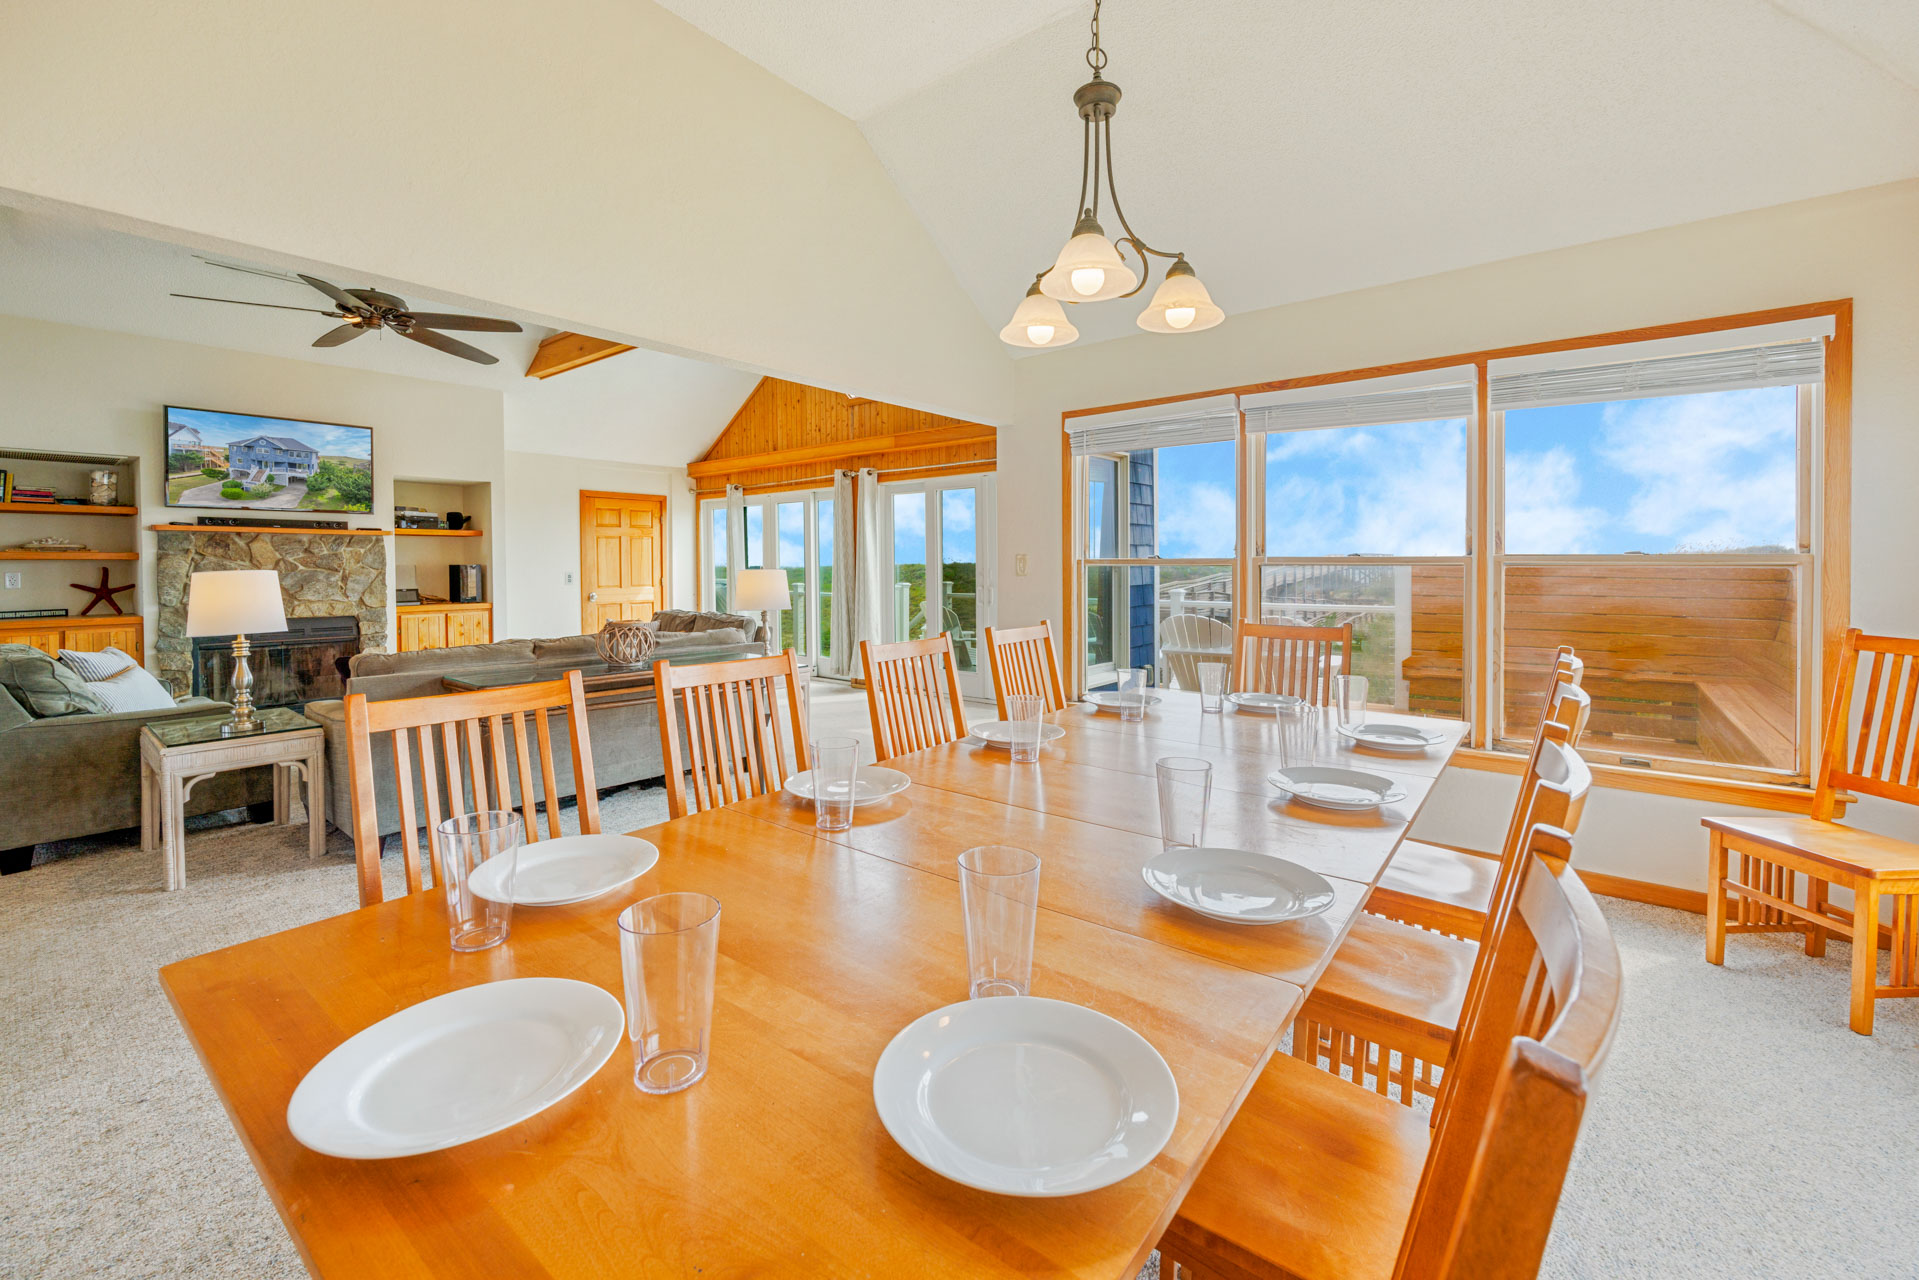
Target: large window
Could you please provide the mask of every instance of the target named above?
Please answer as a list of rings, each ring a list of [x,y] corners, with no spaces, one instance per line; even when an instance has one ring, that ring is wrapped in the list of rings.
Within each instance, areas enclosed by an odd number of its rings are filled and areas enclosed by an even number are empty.
[[[1374,705],[1469,720],[1478,748],[1519,749],[1533,733],[1554,647],[1571,643],[1583,657],[1595,709],[1583,749],[1601,764],[1767,781],[1804,779],[1817,732],[1821,637],[1842,626],[1844,601],[1819,596],[1826,529],[1826,356],[1836,319],[1818,315],[1676,337],[1486,353],[1450,367],[1276,388],[1067,419],[1074,488],[1075,678],[1097,689],[1121,666],[1154,666],[1169,683],[1188,684],[1193,654],[1226,649],[1233,619],[1353,627],[1348,669],[1367,676]]]
[[[784,571],[788,581],[789,605],[779,616],[777,640],[781,648],[796,648],[805,657],[819,659],[832,655],[830,605],[832,588],[833,502],[830,490],[757,495],[743,500],[738,543],[729,542],[728,507],[723,499],[712,498],[701,501],[702,607],[724,612],[729,610],[729,563],[745,568],[773,567]]]

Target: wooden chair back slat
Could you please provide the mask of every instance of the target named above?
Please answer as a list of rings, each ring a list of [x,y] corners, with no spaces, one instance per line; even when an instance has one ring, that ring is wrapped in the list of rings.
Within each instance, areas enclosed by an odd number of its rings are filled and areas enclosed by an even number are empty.
[[[660,660],[654,670],[669,812],[674,818],[781,790],[789,773],[788,742],[795,772],[811,768],[797,654],[791,649],[778,656],[676,667],[670,660]],[[777,681],[784,681],[787,722],[782,736]],[[683,748],[678,737],[683,724],[687,741]]]
[[[1343,664],[1350,665],[1352,650],[1352,625],[1329,627],[1265,624],[1243,619],[1235,624],[1233,642],[1233,690],[1241,692],[1266,692],[1297,696],[1318,707],[1331,704],[1333,678]]]
[[[526,840],[539,840],[523,713],[533,711],[537,724],[549,837],[559,836],[558,793],[551,760],[548,708],[559,706],[568,710],[580,831],[597,835],[599,822],[584,692],[578,672],[569,672],[564,679],[471,692],[371,702],[362,694],[349,694],[345,703],[355,846],[361,905],[384,900],[373,747],[377,737],[391,756],[407,894],[442,886],[445,873],[433,833],[445,819],[483,810],[513,808],[507,758],[506,720],[511,716]],[[426,853],[421,856],[419,817],[424,809]]]
[[[1023,628],[985,628],[985,637],[999,717],[1008,719],[1008,698],[1019,695],[1042,696],[1047,712],[1059,711],[1066,703],[1057,654],[1049,620]]]
[[[881,761],[965,737],[968,731],[950,634],[941,633],[939,637],[879,645],[861,641],[861,652],[877,758]]]
[[[1919,743],[1914,743],[1919,724],[1919,641],[1865,634],[1855,627],[1847,632],[1842,643],[1832,698],[1828,706],[1811,817],[1831,821],[1837,807],[1838,793],[1844,791],[1919,805]]]
[[[1530,827],[1518,867],[1513,907],[1486,935],[1484,997],[1463,1019],[1449,1084],[1436,1109],[1435,1131],[1395,1273],[1402,1280],[1515,1280],[1536,1275],[1589,1095],[1607,1056],[1619,1020],[1620,961],[1602,913],[1570,864],[1571,834],[1543,824]]]

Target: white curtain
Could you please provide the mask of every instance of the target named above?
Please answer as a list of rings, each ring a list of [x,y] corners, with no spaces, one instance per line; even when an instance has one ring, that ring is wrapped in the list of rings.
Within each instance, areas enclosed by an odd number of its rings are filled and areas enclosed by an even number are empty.
[[[742,562],[744,530],[743,488],[736,484],[728,484],[725,489],[726,539],[725,549],[715,549],[715,557],[725,561],[728,590],[727,607],[720,612],[731,612],[732,598],[735,591]]]
[[[849,677],[859,672],[857,640],[853,628],[861,559],[857,545],[856,472],[835,471],[833,485],[833,509],[834,587],[830,599],[828,621],[833,642],[830,660],[822,674]]]
[[[882,620],[888,597],[884,576],[887,561],[881,543],[879,471],[869,468],[859,471],[857,493],[858,507],[856,569],[856,582],[853,604],[853,621],[847,668],[850,674],[863,674],[856,647],[861,640],[876,644],[882,641]]]

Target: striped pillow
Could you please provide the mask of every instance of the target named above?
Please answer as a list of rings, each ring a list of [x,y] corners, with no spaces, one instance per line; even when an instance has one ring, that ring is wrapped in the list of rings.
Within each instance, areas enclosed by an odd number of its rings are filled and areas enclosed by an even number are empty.
[[[176,706],[176,701],[164,685],[140,666],[130,666],[107,679],[87,682],[86,686],[104,705],[107,712],[131,712],[167,709]]]
[[[61,649],[58,654],[59,661],[69,669],[77,673],[83,681],[94,682],[107,680],[138,664],[129,655],[115,647],[110,646],[100,651],[88,652]]]

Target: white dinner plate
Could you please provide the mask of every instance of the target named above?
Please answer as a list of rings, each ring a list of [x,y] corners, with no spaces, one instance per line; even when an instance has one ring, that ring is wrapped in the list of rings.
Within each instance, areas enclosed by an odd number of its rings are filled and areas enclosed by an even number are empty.
[[[1271,714],[1276,708],[1302,705],[1304,700],[1296,696],[1264,692],[1234,692],[1226,694],[1226,701],[1241,713]]]
[[[1091,691],[1084,696],[1084,700],[1102,712],[1119,712],[1122,708],[1121,698],[1117,691],[1109,690]],[[1159,695],[1149,693],[1143,702],[1147,706],[1155,705],[1163,701]]]
[[[614,1052],[625,1028],[622,1002],[598,986],[570,979],[531,977],[485,983],[444,994],[403,1009],[346,1040],[318,1062],[298,1084],[287,1107],[287,1123],[295,1138],[310,1149],[333,1156],[366,1159],[402,1157],[453,1147],[504,1130],[559,1102],[592,1077]]]
[[[1013,723],[1003,721],[989,721],[972,727],[972,735],[990,747],[1010,749],[1012,742]],[[1041,745],[1064,736],[1066,731],[1062,726],[1043,722],[1039,725]]]
[[[1339,726],[1338,731],[1341,735],[1367,746],[1394,752],[1422,752],[1428,748],[1443,743],[1447,737],[1443,733],[1414,726],[1380,722],[1369,722],[1353,727]]]
[[[509,896],[517,907],[564,905],[585,901],[631,882],[658,863],[657,848],[644,839],[620,834],[590,834],[558,837],[521,846]],[[468,885],[476,896],[495,902],[507,901],[506,860],[495,858],[484,863],[469,876]]]
[[[854,806],[875,803],[906,790],[910,785],[910,777],[902,772],[880,766],[860,764],[857,769],[854,786]],[[786,780],[784,788],[787,793],[797,799],[810,803],[816,800],[813,771],[807,770],[796,774]]]
[[[1178,1111],[1178,1089],[1163,1057],[1136,1032],[1108,1016],[1076,1004],[1030,996],[969,1000],[930,1012],[905,1027],[884,1050],[874,1071],[875,1106],[890,1135],[914,1159],[945,1178],[982,1191],[1029,1197],[1067,1196],[1109,1186],[1146,1166],[1169,1140]]]
[[[1272,924],[1319,914],[1330,908],[1336,895],[1324,876],[1280,857],[1223,848],[1175,848],[1150,859],[1141,870],[1146,884],[1167,900],[1204,916],[1233,923]]]
[[[1404,799],[1407,793],[1392,780],[1382,776],[1343,768],[1312,766],[1273,771],[1268,777],[1270,784],[1301,802],[1323,808],[1350,811],[1361,811]]]

